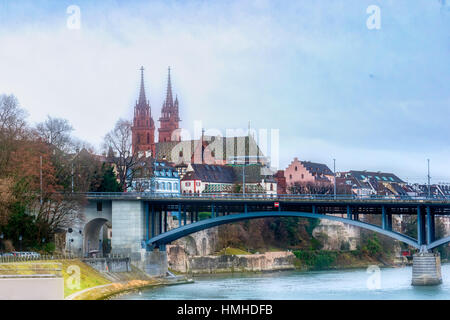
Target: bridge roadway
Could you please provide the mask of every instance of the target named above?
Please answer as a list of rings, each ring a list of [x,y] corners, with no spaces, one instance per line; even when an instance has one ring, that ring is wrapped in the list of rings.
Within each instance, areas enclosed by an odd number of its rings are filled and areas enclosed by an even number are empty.
[[[428,251],[440,245],[450,242],[450,237],[435,240],[435,216],[450,216],[450,199],[442,197],[379,196],[361,197],[350,195],[278,195],[256,194],[212,194],[204,195],[182,194],[178,195],[151,193],[88,193],[84,195],[91,201],[140,201],[144,203],[146,232],[143,241],[148,249],[158,248],[163,249],[168,243],[195,232],[224,224],[250,219],[270,217],[301,217],[333,220],[374,231],[406,243],[423,251]],[[392,230],[392,215],[418,215],[417,230],[418,240]],[[179,227],[168,231],[167,218],[167,212],[176,212],[179,218]],[[371,224],[360,219],[360,215],[381,215],[381,225]],[[211,212],[211,218],[199,221],[199,212]],[[191,224],[186,222],[189,214]]]

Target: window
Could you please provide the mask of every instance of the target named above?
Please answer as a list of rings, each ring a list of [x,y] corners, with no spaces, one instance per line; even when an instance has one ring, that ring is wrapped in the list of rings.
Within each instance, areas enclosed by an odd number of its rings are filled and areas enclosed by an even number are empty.
[[[379,180],[380,180],[380,177],[379,176],[375,176],[376,179]]]
[[[273,191],[273,184],[270,184],[270,191]]]
[[[159,188],[159,184],[157,181],[155,184],[156,189],[158,190]]]
[[[167,189],[170,191],[172,191],[172,185],[169,181],[167,184]]]
[[[304,179],[304,174],[301,174],[301,179]]]
[[[393,181],[395,180],[391,177],[389,177],[389,180]]]
[[[165,190],[165,183],[163,182],[161,182],[161,190]]]
[[[97,211],[102,211],[102,202],[100,201],[98,202],[97,203]]]
[[[150,142],[150,136],[148,132],[147,134],[147,144],[151,143]]]
[[[299,170],[298,169],[296,165],[295,167],[295,171]]]
[[[384,176],[381,178],[385,181],[389,180]]]
[[[174,182],[176,183],[173,183],[173,187],[174,191],[178,191],[178,183]]]
[[[292,175],[290,173],[289,177],[292,181]]]
[[[179,157],[183,157],[183,151],[181,151],[183,150],[179,151]]]

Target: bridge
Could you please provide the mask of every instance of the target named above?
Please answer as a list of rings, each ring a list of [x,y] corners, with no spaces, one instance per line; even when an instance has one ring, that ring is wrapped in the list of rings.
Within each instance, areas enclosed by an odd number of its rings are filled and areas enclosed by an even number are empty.
[[[423,197],[383,196],[361,197],[345,195],[292,195],[240,194],[210,194],[206,195],[142,193],[85,193],[88,203],[86,210],[87,221],[83,227],[84,231],[83,241],[86,253],[86,243],[96,243],[99,239],[97,234],[105,221],[110,221],[113,227],[112,248],[114,252],[129,253],[155,250],[164,251],[167,244],[193,233],[220,225],[251,219],[274,217],[301,217],[333,220],[379,233],[407,244],[423,253],[429,252],[439,246],[450,242],[450,237],[436,239],[435,228],[436,217],[450,217],[450,199],[437,197],[429,198]],[[417,215],[417,240],[393,229],[392,222],[393,215]],[[178,216],[178,227],[170,229],[168,225],[168,213]],[[379,224],[367,223],[362,216],[376,215]],[[199,212],[211,212],[210,218],[199,220]]]

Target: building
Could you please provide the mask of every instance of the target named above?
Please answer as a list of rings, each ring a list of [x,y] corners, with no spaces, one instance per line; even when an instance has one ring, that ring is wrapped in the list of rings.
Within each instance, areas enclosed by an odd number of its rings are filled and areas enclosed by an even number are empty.
[[[131,185],[127,190],[129,192],[143,192],[180,194],[180,178],[178,172],[174,166],[174,165],[164,160],[156,160],[150,157],[142,157],[140,160],[139,166],[134,175]]]
[[[267,164],[267,159],[260,149],[255,140],[251,135],[246,136],[233,137],[211,136],[203,136],[198,139],[180,141],[160,142],[156,144],[156,152],[155,156],[160,159],[166,159],[171,162],[178,164],[185,163],[183,164],[194,163],[200,164],[204,163],[212,165],[224,165],[229,163],[231,158],[242,157],[246,157],[250,158],[256,163]]]
[[[350,187],[352,193],[360,196],[383,195],[383,196],[396,195],[407,196],[410,191],[405,182],[392,173],[365,171],[352,170],[347,172],[338,172],[336,175],[337,186],[341,186],[345,185]]]
[[[151,109],[149,101],[146,97],[144,85],[144,76],[143,72],[145,68],[141,67],[141,84],[140,89],[139,98],[136,102],[134,109],[134,116],[132,128],[132,150],[133,154],[140,152],[152,151],[151,152],[153,155],[155,151],[155,140],[154,136],[155,128],[154,122],[151,113]]]
[[[155,157],[155,150],[156,146],[155,139],[155,124],[151,112],[151,108],[149,100],[147,100],[145,91],[143,67],[141,67],[141,81],[139,98],[136,102],[134,109],[134,116],[132,128],[132,150],[133,154],[140,152],[146,152],[150,151],[152,156]],[[160,124],[160,128],[158,130],[159,135],[158,140],[162,142],[178,141],[179,137],[176,138],[180,120],[179,115],[179,104],[177,96],[173,101],[171,78],[169,69],[166,98],[163,104],[161,112],[161,116],[159,120]]]
[[[274,178],[277,183],[277,194],[286,194],[287,192],[287,188],[286,179],[284,174],[284,170],[278,170],[276,174],[275,173]]]
[[[180,141],[180,136],[178,131],[179,127],[179,122],[181,121],[179,117],[179,104],[177,96],[173,101],[171,80],[170,73],[170,68],[169,66],[168,75],[168,80],[167,87],[166,98],[163,104],[161,112],[161,116],[159,120],[160,124],[160,128],[158,130],[158,141],[161,142]]]
[[[182,193],[196,194],[207,193],[242,193],[243,177],[245,174],[245,193],[272,194],[276,194],[277,190],[277,184],[270,169],[260,164],[246,165],[244,169],[240,166],[222,165],[196,164],[189,164],[185,174],[181,181],[181,187]]]
[[[334,175],[332,171],[324,164],[307,161],[299,161],[298,158],[294,158],[294,159],[290,164],[284,171],[284,176],[286,180],[286,185],[288,189],[292,186],[297,183],[303,184],[310,183],[319,183],[330,184],[334,183]]]

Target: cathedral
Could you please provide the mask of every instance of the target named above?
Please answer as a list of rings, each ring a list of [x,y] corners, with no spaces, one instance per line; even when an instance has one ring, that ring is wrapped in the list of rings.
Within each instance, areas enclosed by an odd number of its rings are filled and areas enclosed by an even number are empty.
[[[134,116],[132,128],[132,150],[133,154],[140,154],[160,160],[168,161],[175,164],[200,163],[223,165],[228,163],[228,160],[233,157],[249,157],[258,158],[257,162],[264,162],[264,156],[253,137],[249,134],[245,136],[236,137],[206,136],[202,135],[200,139],[188,140],[181,141],[179,109],[179,102],[177,96],[173,97],[170,67],[168,73],[166,96],[162,106],[160,119],[159,117],[158,139],[155,139],[155,124],[152,116],[150,103],[146,96],[144,81],[144,68],[141,66],[141,76],[139,96],[134,107]]]
[[[144,84],[144,68],[141,66],[141,80],[139,96],[134,108],[134,116],[132,128],[132,152],[134,153],[145,152],[146,153],[150,151],[152,156],[154,156],[156,151],[155,132],[155,124],[151,112],[151,107],[148,99],[147,101]],[[161,110],[161,117],[159,118],[160,126],[158,130],[158,142],[165,142],[178,141],[180,140],[178,132],[180,119],[179,116],[179,105],[178,98],[173,99],[171,80],[170,69],[169,67],[168,74],[168,79],[166,97]]]

